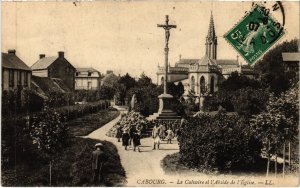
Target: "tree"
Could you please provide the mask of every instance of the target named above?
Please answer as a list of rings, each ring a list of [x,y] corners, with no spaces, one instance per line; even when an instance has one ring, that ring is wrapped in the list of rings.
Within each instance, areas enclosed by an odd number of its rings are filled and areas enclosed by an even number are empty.
[[[106,99],[110,100],[114,98],[113,97],[115,93],[115,89],[112,87],[107,86],[103,85],[104,86],[101,86],[99,93],[100,93],[99,96],[100,94],[100,99]]]
[[[143,72],[137,82],[137,84],[140,88],[141,87],[152,85],[152,81],[151,78],[145,75],[144,72]]]
[[[269,173],[270,155],[275,154],[277,160],[278,147],[279,144],[285,142],[285,140],[294,140],[298,133],[299,112],[298,89],[298,85],[297,85],[286,92],[281,94],[279,98],[271,94],[265,111],[252,118],[251,123],[253,128],[256,132],[256,136],[260,139],[265,146],[267,154],[268,161],[267,170],[267,176]],[[275,174],[277,171],[277,161],[276,159],[275,164]]]
[[[265,109],[266,105],[266,102],[268,99],[269,92],[263,89],[254,89],[250,87],[246,87],[248,88],[243,88],[236,91],[232,99],[232,101],[235,111],[242,115],[250,116],[256,114],[257,114]]]
[[[62,121],[63,119],[54,109],[50,109],[47,105],[45,105],[43,111],[36,117],[32,123],[30,131],[30,135],[33,140],[33,143],[36,144],[38,149],[45,154],[49,161],[49,171],[50,187],[52,182],[52,165],[54,156],[64,149],[67,144],[69,140],[69,136],[68,129]]]
[[[244,88],[249,87],[254,88],[252,89],[257,89],[262,87],[262,85],[259,81],[252,79],[251,79],[244,75],[240,75],[236,72],[233,72],[228,78],[227,80],[223,81],[220,85],[220,86],[219,90],[224,91],[233,91]]]
[[[298,39],[295,39],[290,41],[286,41],[278,45],[274,48],[269,51],[257,64],[256,62],[255,68],[259,73],[260,71],[262,81],[263,81],[265,86],[269,86],[271,92],[275,92],[274,93],[277,97],[280,93],[285,91],[291,87],[291,84],[290,79],[291,79],[290,75],[286,74],[282,57],[282,52],[298,52]]]
[[[119,78],[118,83],[123,85],[124,87],[125,85],[126,91],[131,88],[135,86],[136,84],[136,82],[134,78],[132,77],[127,73],[126,74],[126,75],[120,77],[120,80]]]

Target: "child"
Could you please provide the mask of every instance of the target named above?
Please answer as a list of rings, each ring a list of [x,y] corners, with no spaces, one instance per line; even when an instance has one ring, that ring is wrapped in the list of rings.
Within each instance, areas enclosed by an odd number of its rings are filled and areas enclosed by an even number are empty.
[[[167,134],[166,138],[167,140],[167,145],[168,143],[172,144],[171,141],[172,140],[174,136],[174,132],[172,131],[170,125],[167,131],[166,130]]]

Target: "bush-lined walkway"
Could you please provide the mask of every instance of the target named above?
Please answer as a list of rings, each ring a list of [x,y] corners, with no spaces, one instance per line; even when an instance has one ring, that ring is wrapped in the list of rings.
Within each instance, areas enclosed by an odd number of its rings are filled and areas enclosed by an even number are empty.
[[[212,174],[208,175],[189,169],[188,168],[186,172],[178,174],[175,172],[171,174],[169,173],[165,173],[162,167],[162,161],[166,156],[179,152],[178,143],[174,138],[171,144],[166,144],[165,140],[161,145],[161,150],[152,150],[153,146],[153,139],[150,137],[141,139],[141,152],[134,152],[131,147],[127,152],[122,146],[122,143],[117,141],[117,138],[109,137],[105,135],[116,122],[118,122],[121,117],[121,115],[105,125],[84,138],[89,138],[103,140],[108,141],[114,144],[118,151],[119,155],[121,159],[121,163],[126,173],[127,182],[127,186],[165,186],[201,186],[201,184],[189,184],[190,180],[204,180],[211,179],[209,180],[234,179],[243,179],[247,180],[258,179],[262,180],[264,183],[266,178],[262,176],[257,177],[257,174],[237,175],[214,175]],[[277,185],[282,185],[287,182],[296,184],[296,182],[291,182],[289,178],[284,179],[278,178],[277,180],[272,177],[269,177],[275,182],[277,182]],[[127,109],[116,107],[121,113],[125,113]],[[181,184],[177,184],[178,180],[183,182]],[[222,184],[216,185],[214,186],[222,186]]]

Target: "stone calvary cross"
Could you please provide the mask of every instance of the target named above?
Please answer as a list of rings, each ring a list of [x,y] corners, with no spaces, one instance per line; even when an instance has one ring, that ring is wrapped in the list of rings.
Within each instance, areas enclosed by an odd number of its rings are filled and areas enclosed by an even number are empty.
[[[170,31],[172,28],[176,28],[176,25],[170,25],[169,22],[169,18],[167,14],[166,17],[166,21],[164,25],[158,24],[157,23],[157,27],[160,27],[164,29],[165,31],[165,49],[164,47],[165,55],[165,59],[164,82],[164,93],[158,96],[159,100],[159,108],[157,113],[153,114],[151,118],[153,119],[157,119],[172,120],[180,119],[181,117],[177,115],[177,113],[172,110],[172,102],[173,96],[169,94],[167,94],[167,90],[168,70],[168,57],[169,47],[168,47],[170,35]]]
[[[168,68],[168,55],[169,49],[168,47],[170,35],[170,29],[178,27],[175,25],[169,25],[169,17],[167,14],[166,17],[165,25],[157,24],[157,27],[161,27],[164,28],[165,32],[165,49],[164,47],[165,53],[165,64],[164,81],[164,94],[167,94],[167,80],[168,76],[167,78]]]

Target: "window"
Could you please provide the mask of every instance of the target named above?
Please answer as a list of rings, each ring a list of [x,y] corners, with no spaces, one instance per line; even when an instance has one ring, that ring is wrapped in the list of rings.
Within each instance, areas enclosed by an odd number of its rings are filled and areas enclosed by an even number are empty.
[[[17,71],[17,85],[20,86],[22,82],[20,81],[22,80],[21,77],[21,71]]]
[[[9,72],[9,86],[12,87],[14,86],[14,71],[10,69]]]
[[[193,75],[191,78],[191,91],[195,91],[195,79]]]
[[[29,73],[28,72],[24,72],[24,86],[28,86],[28,75]]]
[[[76,72],[76,76],[80,75],[79,74],[79,72]]]
[[[205,80],[206,79],[202,76],[200,80],[200,91],[201,93],[205,93],[206,91]]]
[[[214,84],[215,86],[214,81],[214,77],[211,77],[210,91],[212,93],[214,93]]]
[[[161,85],[164,85],[164,77],[161,77]]]
[[[88,76],[91,76],[92,73],[90,72],[88,72]]]

